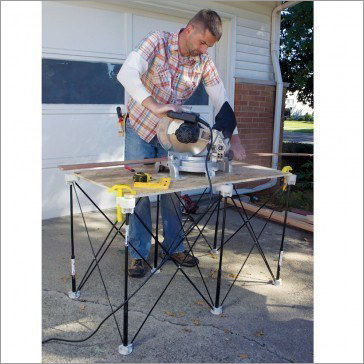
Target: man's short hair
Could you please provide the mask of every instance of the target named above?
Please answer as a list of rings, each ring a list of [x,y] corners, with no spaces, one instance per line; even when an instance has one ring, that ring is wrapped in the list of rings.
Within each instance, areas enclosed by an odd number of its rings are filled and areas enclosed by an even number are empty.
[[[204,32],[207,28],[216,39],[218,42],[222,35],[222,22],[220,17],[215,11],[208,9],[202,9],[189,21],[187,25],[193,25],[200,26]]]

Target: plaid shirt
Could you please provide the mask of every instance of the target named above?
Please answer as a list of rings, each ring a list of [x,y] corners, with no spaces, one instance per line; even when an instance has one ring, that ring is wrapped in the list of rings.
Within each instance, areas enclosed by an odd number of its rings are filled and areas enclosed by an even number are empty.
[[[217,72],[215,65],[207,54],[203,54],[195,57],[182,57],[178,50],[178,36],[180,31],[173,33],[156,31],[150,34],[144,39],[139,44],[134,51],[138,53],[148,64],[148,69],[141,77],[141,81],[147,91],[158,103],[165,104],[172,104],[181,105],[191,96],[198,86],[201,80],[205,86],[213,86],[222,82]],[[129,114],[130,123],[141,138],[147,142],[150,142],[156,134],[156,127],[159,121],[158,117],[131,97],[127,105],[127,110]]]

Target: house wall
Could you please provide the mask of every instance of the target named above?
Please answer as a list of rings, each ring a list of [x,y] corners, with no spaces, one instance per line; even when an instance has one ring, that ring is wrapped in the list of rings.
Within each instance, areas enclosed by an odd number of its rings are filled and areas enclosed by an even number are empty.
[[[237,120],[239,134],[246,149],[247,155],[246,163],[248,163],[271,167],[271,158],[267,157],[260,157],[253,154],[259,152],[268,153],[272,153],[273,141],[272,137],[274,126],[274,115],[275,105],[276,87],[273,83],[269,84],[251,80],[247,81],[239,78],[236,80],[235,93],[235,113]],[[283,129],[283,111],[282,109],[281,124],[281,128],[280,132],[282,137]],[[286,90],[284,87],[283,92],[283,105],[284,105]]]
[[[270,53],[270,16],[264,16],[254,20],[250,18],[240,16],[237,18],[236,35],[236,66],[235,77],[250,78],[260,80],[274,80],[273,69]]]
[[[184,26],[190,17],[201,8],[209,7],[215,9],[222,16],[224,25],[224,38],[209,51],[215,61],[227,90],[233,108],[236,89],[235,78],[247,77],[261,81],[271,81],[273,77],[269,53],[270,15],[274,2],[263,6],[253,2],[246,2],[238,8],[213,1],[149,1],[109,1],[43,1],[43,21],[42,58],[107,64],[109,69],[121,65],[138,41],[148,32],[156,29],[174,31]],[[68,190],[64,180],[64,174],[56,167],[61,164],[122,160],[124,153],[124,139],[117,135],[118,127],[115,111],[117,106],[124,108],[129,96],[125,93],[124,102],[107,104],[98,103],[78,104],[57,104],[43,103],[42,135],[43,219],[69,214]],[[104,208],[114,206],[114,198],[98,187],[87,184],[87,189],[99,205]],[[254,140],[258,140],[264,134],[256,128],[250,134],[251,138],[246,137],[249,124],[242,125],[240,121],[243,142],[247,142],[250,149]],[[210,105],[193,105],[191,110],[201,113],[208,121],[213,121],[213,109]],[[264,143],[260,140],[259,145],[266,150],[269,145],[268,127],[264,135]],[[82,198],[84,211],[92,210],[93,206]],[[239,121],[246,117],[238,114]]]
[[[272,167],[272,157],[263,157],[255,155],[254,153],[271,153],[273,145],[274,114],[275,106],[276,87],[273,82],[267,82],[251,80],[247,80],[238,78],[235,85],[235,113],[237,120],[239,135],[246,150],[247,156],[245,162],[252,164],[268,167]],[[261,180],[263,181],[251,182],[237,185],[237,188],[245,188],[254,187],[268,182],[268,180]],[[283,140],[283,120],[284,110],[282,107],[281,119],[280,140]],[[286,86],[283,90],[282,105],[284,105],[286,92]],[[278,169],[282,169],[281,162],[281,156],[278,159]],[[282,152],[282,143],[279,151]]]
[[[287,94],[286,100],[285,107],[291,109],[291,115],[292,117],[305,115],[307,113],[312,115],[314,111],[309,105],[298,101],[297,98],[298,91],[297,91],[293,93],[289,92]]]

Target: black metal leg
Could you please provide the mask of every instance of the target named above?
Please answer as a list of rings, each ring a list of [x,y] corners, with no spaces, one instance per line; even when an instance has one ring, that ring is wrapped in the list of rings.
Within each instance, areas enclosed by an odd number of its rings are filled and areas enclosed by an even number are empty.
[[[195,219],[193,217],[191,213],[187,213],[186,211],[187,218],[186,221],[191,220],[192,224],[196,223],[195,222]],[[185,205],[182,200],[178,195],[179,194],[175,192],[174,194],[178,199],[182,206],[186,209]],[[204,239],[208,246],[209,246],[210,250],[212,250],[212,248],[205,236],[204,234],[201,234],[202,238]],[[196,225],[196,228],[200,231],[201,231],[198,225]],[[202,196],[202,194],[196,203],[197,204],[200,200]]]
[[[93,272],[97,265],[93,263],[96,262],[97,258],[99,255],[107,240],[111,234],[113,230],[113,227],[112,227],[100,247],[96,253],[96,258],[93,260],[91,262],[79,284],[77,289],[80,290],[84,285],[87,281]],[[115,232],[114,236],[109,244],[101,255],[101,256],[98,260],[99,263],[100,261],[115,238],[117,234]]]
[[[71,182],[70,187],[70,221],[71,253],[71,292],[68,294],[70,298],[74,299],[78,299],[79,297],[79,291],[77,291],[76,286],[76,282],[75,261],[75,257],[74,236],[74,228],[73,207],[73,185]]]
[[[76,293],[76,286],[75,267],[75,261],[74,242],[74,236],[73,217],[73,192],[72,188],[73,188],[72,184],[70,184],[70,216],[71,240],[71,270],[72,288],[72,292]]]
[[[220,205],[220,201],[218,206],[217,211],[215,227],[214,241],[212,253],[217,253],[217,239],[218,235],[219,219]]]
[[[269,217],[266,221],[258,236],[257,237],[252,226],[250,222],[260,209],[264,207],[272,197],[276,194],[278,190],[256,211],[249,217],[246,212],[239,195],[235,187],[234,186],[235,193],[239,200],[242,209],[243,209],[246,220],[242,215],[237,206],[233,198],[231,199],[234,205],[236,210],[239,214],[243,220],[243,224],[225,241],[223,245],[224,245],[231,239],[240,231],[242,227],[246,226],[250,234],[253,238],[254,242],[241,267],[238,273],[234,279],[220,305],[222,306],[240,274],[251,254],[254,248],[257,247],[260,253],[270,272],[271,272],[268,262],[267,262],[263,251],[259,243],[259,239],[264,230],[271,218],[274,211],[273,209]],[[274,277],[273,273],[271,273],[273,285],[274,283],[276,285],[280,283]]]
[[[251,225],[250,221],[252,217],[249,218],[244,207],[239,195],[235,189],[236,192],[240,203],[246,218],[246,220],[239,210],[236,205],[234,200],[232,199],[234,205],[245,225],[246,222],[248,231],[254,242],[254,243],[258,250],[270,274],[272,278],[272,282],[275,283],[275,278],[273,273],[266,258],[262,248]]]
[[[226,211],[227,197],[224,197],[223,212],[222,228],[221,233],[220,255],[219,263],[219,267],[217,277],[217,284],[216,289],[215,304],[214,308],[210,311],[214,314],[218,314],[217,315],[222,313],[222,309],[219,305],[220,297],[221,282],[222,266],[223,253],[224,239],[225,230],[226,216]]]
[[[123,309],[123,345],[119,346],[119,352],[124,355],[130,354],[132,350],[132,346],[128,344],[128,309],[129,301],[130,297],[128,297],[128,270],[129,248],[129,241],[128,243],[129,235],[129,225],[130,213],[126,213],[125,218],[125,243],[124,266],[124,301],[125,303]]]
[[[277,268],[276,281],[280,282],[280,275],[282,262],[283,256],[283,252],[285,235],[286,227],[287,217],[289,206],[290,189],[290,185],[287,186],[286,201],[286,206],[285,210],[284,223],[283,228],[282,237],[279,255],[278,264]]]
[[[160,195],[157,195],[157,200],[156,219],[156,227],[155,240],[154,259],[154,264],[153,269],[155,270],[157,266],[158,262],[158,251],[159,233],[159,215],[160,199]]]

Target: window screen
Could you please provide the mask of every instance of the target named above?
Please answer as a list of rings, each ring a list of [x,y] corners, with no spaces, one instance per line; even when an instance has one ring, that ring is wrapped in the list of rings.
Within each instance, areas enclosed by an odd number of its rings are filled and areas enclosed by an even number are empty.
[[[124,104],[124,88],[118,81],[116,77],[118,72],[121,68],[121,64],[108,63],[102,62],[90,62],[66,60],[42,59],[42,102],[45,104]]]

